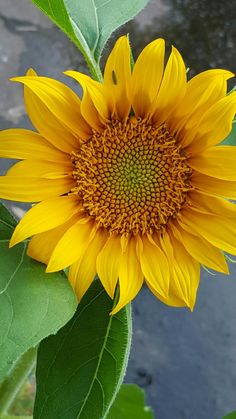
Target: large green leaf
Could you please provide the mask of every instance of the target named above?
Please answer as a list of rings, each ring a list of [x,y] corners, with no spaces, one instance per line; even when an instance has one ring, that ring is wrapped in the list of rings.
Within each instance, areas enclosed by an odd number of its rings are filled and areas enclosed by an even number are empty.
[[[38,353],[38,359],[36,375],[37,385],[37,390],[34,414],[34,419],[42,419],[46,418],[55,419],[100,419],[105,417],[121,385],[127,363],[130,345],[131,331],[130,306],[127,306],[114,316],[109,315],[114,303],[108,296],[97,279],[92,285],[82,300],[73,319],[55,335],[48,338],[41,342]]]
[[[25,254],[26,246],[25,242],[9,250],[8,242],[16,224],[14,219],[2,204],[0,204],[0,381],[8,373],[11,368],[13,363],[29,348],[36,345],[44,338],[50,334],[55,334],[73,315],[76,309],[76,299],[64,273],[45,274],[45,267],[41,264],[34,261]]]
[[[66,33],[79,47],[78,42],[74,33],[70,19],[64,4],[64,0],[32,0],[33,3],[44,13],[56,24],[58,25],[60,29]]]
[[[102,49],[113,31],[134,17],[139,11],[143,9],[148,2],[148,0],[69,0],[32,0],[40,9],[64,31],[75,43],[79,47],[89,63],[94,67],[99,61]]]
[[[101,52],[106,42],[113,31],[134,17],[139,11],[143,9],[148,2],[148,0],[98,0],[64,0],[65,6],[76,35],[80,40],[85,39],[87,44],[94,55],[95,59],[98,60]]]
[[[153,413],[150,407],[146,407],[145,404],[144,392],[141,388],[136,385],[132,384],[123,384],[121,387],[119,392],[108,414],[107,419],[129,419],[133,418],[142,419],[154,419]]]

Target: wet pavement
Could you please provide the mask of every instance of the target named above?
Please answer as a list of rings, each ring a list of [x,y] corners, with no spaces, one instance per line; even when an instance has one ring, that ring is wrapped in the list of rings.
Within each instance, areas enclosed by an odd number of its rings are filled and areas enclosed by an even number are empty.
[[[203,271],[196,307],[193,314],[186,310],[170,308],[157,301],[145,287],[133,303],[134,333],[130,360],[126,378],[126,382],[135,382],[145,388],[148,403],[153,407],[156,419],[221,419],[224,414],[236,408],[236,266],[231,264],[231,273],[229,277],[221,275],[210,275]],[[24,110],[21,87],[8,81],[9,77],[23,74],[31,65],[38,73],[64,80],[78,91],[78,87],[61,74],[64,70],[70,68],[86,71],[83,60],[71,42],[27,0],[0,0],[0,128],[15,127],[31,127]],[[120,33],[129,33],[136,55],[146,43],[159,36],[165,37],[169,43],[173,43],[181,50],[192,75],[200,71],[214,67],[221,67],[235,70],[236,24],[236,1],[191,0],[152,0],[147,7],[134,21],[123,27]],[[16,203],[11,206],[18,216],[22,215],[25,207]],[[6,170],[7,163],[0,160],[0,174]],[[114,41],[110,40],[103,56],[107,55]]]

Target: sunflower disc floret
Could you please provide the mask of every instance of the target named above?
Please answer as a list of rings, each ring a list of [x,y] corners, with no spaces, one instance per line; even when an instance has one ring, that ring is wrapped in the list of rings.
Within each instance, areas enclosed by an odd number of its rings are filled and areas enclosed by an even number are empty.
[[[75,167],[73,173],[76,183],[73,193],[78,195],[88,216],[93,217],[99,226],[107,229],[110,234],[116,233],[122,235],[152,234],[158,231],[162,231],[167,224],[169,219],[175,219],[186,201],[187,193],[191,188],[191,168],[187,165],[185,153],[164,125],[157,127],[140,118],[132,117],[124,121],[112,120],[101,133],[95,131],[90,139],[81,143],[80,151],[72,153],[72,161]]]

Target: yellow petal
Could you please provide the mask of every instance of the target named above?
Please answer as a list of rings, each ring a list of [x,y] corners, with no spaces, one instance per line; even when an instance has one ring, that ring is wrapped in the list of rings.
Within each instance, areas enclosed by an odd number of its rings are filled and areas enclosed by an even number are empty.
[[[163,74],[164,66],[165,43],[163,39],[156,39],[145,47],[139,56],[135,64],[132,76],[132,96],[133,98],[132,103],[136,115],[145,117],[149,112],[152,104],[159,90]]]
[[[167,298],[161,300],[166,304],[171,306],[180,307],[187,306],[192,310],[194,306],[196,298],[196,293],[198,288],[200,277],[200,264],[196,261],[187,253],[182,244],[177,241],[169,229],[161,238],[161,245],[169,261],[170,269],[170,283],[169,294]]]
[[[147,285],[151,292],[163,303],[171,307],[186,307],[186,302],[182,300],[172,292],[171,285],[170,283],[169,295],[166,297],[160,294],[147,282]]]
[[[129,115],[131,104],[130,96],[131,80],[131,73],[130,54],[131,56],[129,41],[127,36],[121,36],[117,41],[107,60],[104,72],[104,83],[108,88],[111,95],[113,97],[116,115],[121,118],[125,118]]]
[[[72,175],[73,168],[72,164],[68,158],[68,163],[64,163],[52,162],[40,160],[27,159],[19,162],[13,165],[7,172],[7,176],[26,177],[38,177],[50,179],[64,178]]]
[[[169,267],[168,262],[165,255],[158,245],[150,242],[147,237],[141,237],[143,238],[138,237],[137,242],[138,255],[140,262],[142,271],[144,276],[146,280],[157,292],[165,297],[168,295],[169,285]]]
[[[203,174],[220,179],[232,181],[236,181],[236,150],[235,146],[219,146],[215,147],[212,147],[205,150],[200,154],[194,156],[188,159],[188,164],[194,169]]]
[[[67,71],[64,73],[68,76],[73,78],[78,81],[81,85],[84,91],[87,91],[91,99],[101,118],[101,121],[106,121],[110,118],[109,99],[109,94],[108,90],[105,86],[86,75],[75,71]]]
[[[77,217],[73,217],[64,224],[46,232],[40,233],[34,236],[31,240],[28,246],[27,254],[34,259],[42,263],[47,264],[49,261],[53,251],[57,244],[61,238],[70,227],[77,221]]]
[[[97,256],[100,251],[104,245],[108,237],[106,231],[99,228],[96,232],[95,236],[88,246],[85,253],[81,259],[73,264],[70,268],[69,273],[69,280],[71,284],[74,289],[79,302],[90,286],[96,274],[96,262]]]
[[[235,221],[229,218],[225,218],[215,215],[205,214],[197,212],[190,208],[181,211],[181,218],[178,219],[179,224],[187,231],[196,235],[204,238],[208,241],[214,246],[223,250],[231,254],[236,255],[236,225]]]
[[[175,268],[174,270],[175,262],[172,245],[170,241],[169,235],[165,232],[163,236],[160,239],[160,245],[167,258],[169,264],[170,272],[170,282],[168,295],[165,297],[161,295],[148,283],[147,284],[150,289],[157,298],[165,304],[175,307],[184,307],[186,306],[186,302],[184,300],[182,296],[182,292],[178,292],[176,295],[176,285],[175,283],[177,278],[177,285],[178,283],[178,277],[176,277]]]
[[[140,290],[143,283],[143,276],[137,256],[136,251],[136,240],[132,237],[127,244],[126,249],[122,254],[120,258],[119,271],[119,300],[116,306],[112,311],[112,315],[116,313],[123,307],[136,297],[137,294]]]
[[[159,125],[167,120],[173,111],[176,106],[181,102],[185,94],[187,82],[186,77],[186,68],[182,57],[176,48],[172,47],[172,51],[169,58],[165,69],[164,74],[158,94],[152,105],[151,110],[151,115],[153,115],[153,121]]]
[[[86,121],[89,123],[92,128],[98,131],[101,131],[103,126],[104,121],[101,119],[97,110],[86,87],[84,87],[83,96],[81,104],[81,112]]]
[[[194,172],[191,179],[192,183],[195,187],[201,191],[215,195],[228,198],[231,199],[236,199],[236,182],[234,181],[228,181],[215,178],[196,172]]]
[[[204,114],[199,122],[198,126],[192,130],[190,139],[191,141],[188,140],[189,145],[188,150],[191,154],[196,154],[200,152],[204,149],[216,145],[224,140],[228,136],[232,129],[232,123],[234,116],[236,112],[236,92],[234,92],[223,98],[218,101],[206,112]]]
[[[8,129],[0,132],[0,157],[5,157],[17,159],[35,159],[35,158],[49,161],[58,162],[68,162],[68,155],[60,151],[55,148],[45,140],[42,136],[35,132],[23,129]]]
[[[60,240],[56,246],[52,254],[47,267],[46,272],[53,272],[58,271],[67,267],[71,265],[77,261],[82,257],[86,250],[88,245],[92,238],[91,234],[93,230],[92,227],[92,223],[88,221],[84,223],[78,222],[68,229],[64,235]]]
[[[191,207],[200,212],[219,215],[225,217],[236,218],[236,207],[235,203],[230,202],[226,199],[214,196],[207,195],[196,190],[190,192],[188,196],[191,203]]]
[[[21,220],[17,226],[13,234],[10,243],[10,247],[22,241],[31,236],[54,228],[64,223],[74,215],[80,208],[77,197],[71,196],[66,196],[53,199],[46,200],[32,207],[25,215]]]
[[[203,114],[220,99],[226,95],[227,89],[227,80],[235,75],[229,71],[218,69],[212,69],[201,73],[192,78],[187,84],[187,88],[186,93],[182,101],[175,110],[168,123],[170,129],[182,139],[182,144],[185,144],[186,138],[188,139],[186,132],[194,126],[198,124]]]
[[[184,253],[183,252],[182,256],[178,250],[174,252],[173,246],[175,246],[175,242],[171,244],[169,233],[165,232],[160,239],[160,243],[161,247],[166,255],[169,263],[170,273],[170,279],[169,292],[167,296],[160,295],[148,282],[147,284],[150,289],[158,299],[159,299],[164,303],[170,306],[177,307],[184,307],[186,306],[192,308],[194,304],[196,297],[196,293],[199,281],[200,275],[199,267],[200,265]],[[192,273],[193,275],[194,284],[188,286],[188,282],[192,279]],[[179,263],[182,263],[183,267],[180,271],[178,266]],[[192,261],[194,265],[192,267]]]
[[[4,199],[23,202],[36,202],[41,201],[62,195],[68,192],[73,188],[75,183],[73,179],[69,178],[55,179],[32,178],[22,177],[0,176],[0,197]]]
[[[25,76],[23,77],[17,77],[10,80],[20,82],[34,93],[58,120],[67,127],[74,133],[83,138],[86,138],[92,133],[90,128],[82,116],[80,110],[80,99],[69,87],[58,81],[47,77],[29,76]]]
[[[34,126],[40,133],[44,137],[57,148],[65,152],[71,153],[72,150],[77,150],[79,145],[79,141],[74,134],[63,125],[55,114],[53,114],[40,98],[40,97],[35,94],[33,90],[25,86],[24,89],[24,94],[26,109],[31,121]],[[30,69],[26,75],[29,76],[37,76],[37,74],[34,70]]]
[[[98,256],[96,265],[97,267],[97,272],[100,279],[106,291],[111,298],[113,298],[118,278],[119,272],[119,264],[121,255],[121,251],[120,236],[110,236]]]
[[[201,264],[217,271],[225,273],[229,273],[228,266],[226,262],[225,258],[222,252],[202,237],[197,236],[189,233],[185,230],[179,225],[177,223],[176,227],[172,224],[171,228],[175,237],[183,244],[187,252],[195,259]]]
[[[174,255],[174,260],[173,269],[171,273],[171,285],[175,294],[185,301],[187,306],[192,310],[193,310],[195,304],[197,291],[198,289],[200,278],[200,264],[187,252],[182,244],[171,234],[171,239]]]

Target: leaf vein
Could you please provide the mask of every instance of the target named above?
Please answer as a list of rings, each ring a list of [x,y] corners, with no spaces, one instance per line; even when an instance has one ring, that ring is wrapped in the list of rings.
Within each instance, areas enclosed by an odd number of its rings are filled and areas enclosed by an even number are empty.
[[[106,346],[107,341],[110,331],[112,323],[112,317],[110,317],[107,328],[107,330],[106,334],[104,338],[104,342],[99,355],[98,362],[96,369],[94,373],[94,376],[89,388],[88,392],[84,401],[79,412],[78,411],[77,419],[79,419],[80,416],[87,402],[92,390],[93,386],[98,374],[100,366]],[[103,411],[104,409],[104,402],[103,404]]]
[[[4,293],[5,291],[6,293],[6,291],[15,275],[16,275],[22,264],[23,263],[26,249],[26,245],[24,243],[24,247],[22,253],[21,258],[16,268],[10,277],[3,290],[0,291],[0,295]]]

